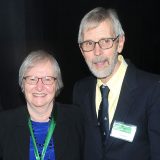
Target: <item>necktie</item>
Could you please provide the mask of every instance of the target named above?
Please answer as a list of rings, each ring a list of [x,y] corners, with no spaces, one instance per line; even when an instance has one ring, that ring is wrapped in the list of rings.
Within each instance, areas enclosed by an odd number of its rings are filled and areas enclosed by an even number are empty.
[[[100,89],[102,97],[102,100],[99,108],[98,117],[98,123],[100,130],[102,138],[102,141],[104,144],[109,131],[109,126],[108,111],[108,100],[109,88],[107,86],[101,85]]]

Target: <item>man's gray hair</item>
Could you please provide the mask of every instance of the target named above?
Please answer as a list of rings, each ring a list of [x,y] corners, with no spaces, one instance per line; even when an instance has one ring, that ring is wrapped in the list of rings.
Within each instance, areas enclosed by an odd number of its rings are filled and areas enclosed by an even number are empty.
[[[90,29],[96,28],[101,22],[108,21],[108,19],[111,23],[113,28],[113,32],[115,35],[115,37],[119,35],[119,36],[124,35],[124,32],[121,25],[120,21],[116,12],[114,9],[106,9],[102,7],[97,7],[86,14],[81,21],[79,29],[78,38],[78,43],[84,42],[83,41],[83,36],[84,32]]]

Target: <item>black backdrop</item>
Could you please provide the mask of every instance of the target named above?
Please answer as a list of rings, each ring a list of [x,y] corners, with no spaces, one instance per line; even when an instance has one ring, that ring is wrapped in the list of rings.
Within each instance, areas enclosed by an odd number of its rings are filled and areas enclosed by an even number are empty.
[[[159,39],[160,39],[159,10],[158,0],[135,0],[133,1],[125,0],[71,0],[73,1],[52,0],[1,0],[0,5],[0,81],[0,104],[6,109],[17,107],[23,103],[23,97],[18,85],[18,71],[22,61],[31,50],[40,49],[46,49],[55,55],[61,67],[64,84],[64,89],[58,99],[59,100],[65,103],[71,103],[72,88],[75,81],[89,74],[88,69],[84,62],[77,44],[77,35],[80,21],[84,14],[95,7],[99,6],[115,8],[118,12],[126,35],[126,41],[123,53],[124,57],[128,58],[140,68],[147,71],[160,74],[159,53],[160,48]]]

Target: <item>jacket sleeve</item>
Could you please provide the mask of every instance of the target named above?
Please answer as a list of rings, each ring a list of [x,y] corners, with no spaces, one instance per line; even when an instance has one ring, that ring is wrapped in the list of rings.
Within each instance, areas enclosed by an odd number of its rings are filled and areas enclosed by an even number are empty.
[[[153,160],[159,160],[160,158],[160,127],[160,82],[158,82],[155,86],[152,93],[151,92],[151,96],[149,100],[150,101],[150,105],[148,109],[148,131],[150,144],[151,158]]]

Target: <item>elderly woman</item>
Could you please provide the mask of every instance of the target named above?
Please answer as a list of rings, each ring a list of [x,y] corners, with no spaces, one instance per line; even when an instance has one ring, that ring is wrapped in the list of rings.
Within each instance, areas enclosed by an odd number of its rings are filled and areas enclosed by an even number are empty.
[[[55,97],[59,94],[61,89],[63,86],[60,69],[58,64],[56,60],[53,56],[49,54],[44,51],[39,50],[30,53],[23,62],[20,68],[19,73],[19,84],[25,97],[26,101],[26,106],[20,107],[0,113],[0,158],[7,160],[75,160],[82,160],[81,153],[83,137],[83,129],[82,118],[79,111],[75,106],[67,104],[62,104],[55,102]]]

